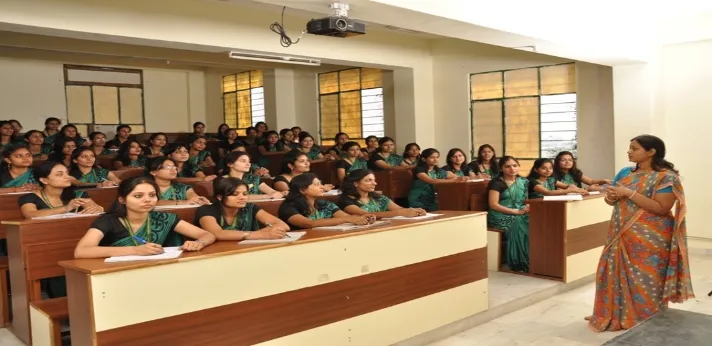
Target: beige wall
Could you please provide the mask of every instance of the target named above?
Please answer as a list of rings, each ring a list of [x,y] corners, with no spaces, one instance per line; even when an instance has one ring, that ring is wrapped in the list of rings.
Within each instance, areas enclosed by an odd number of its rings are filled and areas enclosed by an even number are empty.
[[[615,173],[614,157],[617,150],[614,139],[613,87],[612,67],[603,66],[586,63],[576,62],[577,103],[578,159],[577,166],[589,177],[600,179],[611,179]]]

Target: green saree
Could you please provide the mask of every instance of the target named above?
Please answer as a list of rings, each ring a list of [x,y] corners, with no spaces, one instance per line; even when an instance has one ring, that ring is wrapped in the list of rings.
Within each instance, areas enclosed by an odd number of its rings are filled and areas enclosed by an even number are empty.
[[[174,183],[165,191],[159,193],[159,200],[171,200],[180,201],[187,200],[187,192],[191,187],[190,185],[179,183]]]
[[[377,212],[388,212],[388,207],[391,201],[388,197],[384,196],[380,196],[379,198],[370,198],[368,202],[364,204],[365,203],[360,203],[360,208],[368,212],[374,213]]]
[[[408,195],[408,200],[410,208],[421,208],[427,211],[435,211],[439,210],[435,187],[432,185],[417,178],[417,174],[414,179],[412,187]],[[447,171],[440,169],[433,169],[427,172],[427,174],[431,179],[447,179]],[[417,171],[413,173],[425,173]],[[388,157],[394,156],[392,155]]]
[[[171,227],[176,221],[176,214],[153,211],[149,213],[149,217],[140,229],[135,232],[129,231],[130,236],[118,240],[111,244],[111,246],[136,246],[141,245],[135,237],[139,238],[144,241],[161,245],[165,247],[181,246],[183,242],[181,235],[173,231]]]
[[[491,209],[490,209],[487,216],[488,222],[488,227],[503,230],[507,237],[506,257],[509,268],[514,271],[525,272],[529,272],[529,218],[528,214],[520,215],[507,214]],[[501,192],[499,203],[503,206],[512,209],[518,210],[524,208],[527,195],[528,184],[526,179],[518,176],[514,183]]]
[[[221,217],[220,224],[223,230],[236,230],[252,232],[254,231],[258,231],[260,228],[259,222],[253,216],[255,213],[254,209],[256,206],[248,202],[245,207],[240,209],[232,223],[226,223],[224,217]]]
[[[94,168],[89,172],[81,175],[78,179],[81,182],[90,183],[94,183],[98,184],[108,180],[108,176],[109,172],[107,169],[99,168]]]
[[[565,184],[570,185],[574,185],[580,188],[582,187],[582,186],[581,182],[576,182],[576,181],[573,176],[569,173],[566,173],[562,179],[560,181]]]
[[[541,198],[545,196],[541,194],[532,189],[535,184],[543,186],[546,189],[551,191],[556,190],[556,179],[553,177],[549,177],[543,182],[536,180],[533,179],[529,182],[532,187],[529,198]]]
[[[6,188],[19,187],[23,186],[27,184],[37,184],[34,178],[33,172],[31,168],[28,168],[26,172],[14,178],[10,181],[2,185],[2,188]],[[8,174],[9,176],[9,171]]]
[[[188,162],[195,165],[199,165],[204,162],[206,158],[210,156],[210,152],[206,150],[202,150],[204,151],[200,151],[197,155],[193,156],[190,157],[187,162]]]

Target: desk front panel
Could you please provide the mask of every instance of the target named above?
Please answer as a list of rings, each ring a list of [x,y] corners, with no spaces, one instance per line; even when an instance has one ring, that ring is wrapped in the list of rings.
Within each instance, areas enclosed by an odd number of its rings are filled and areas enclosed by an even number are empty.
[[[588,197],[581,201],[570,202],[566,203],[566,261],[565,282],[571,282],[595,273],[609,230],[609,224],[613,207],[605,203],[602,196]]]
[[[381,231],[375,230],[347,236],[220,256],[211,255],[173,263],[91,275],[67,269],[71,293],[74,286],[87,287],[90,297],[70,296],[70,314],[76,298],[90,301],[94,325],[87,330],[96,330],[99,345],[154,345],[160,343],[179,345],[199,344],[222,345],[252,344],[269,341],[270,345],[293,345],[350,344],[361,345],[390,344],[469,316],[487,309],[486,214],[471,214],[417,223],[410,226]]]

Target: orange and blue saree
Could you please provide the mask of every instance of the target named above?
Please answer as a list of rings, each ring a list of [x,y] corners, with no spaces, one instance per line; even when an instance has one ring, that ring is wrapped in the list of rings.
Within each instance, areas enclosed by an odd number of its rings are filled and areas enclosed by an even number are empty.
[[[613,331],[630,328],[651,317],[667,307],[668,302],[678,303],[694,297],[690,277],[686,238],[686,224],[685,220],[686,208],[683,188],[678,175],[670,171],[638,172],[626,167],[616,177],[617,182],[649,198],[654,198],[657,193],[674,193],[677,200],[674,214],[658,215],[644,210],[630,200],[624,199],[614,205],[607,241],[600,259],[596,275],[596,292],[593,315],[589,322],[589,327],[595,331]]]

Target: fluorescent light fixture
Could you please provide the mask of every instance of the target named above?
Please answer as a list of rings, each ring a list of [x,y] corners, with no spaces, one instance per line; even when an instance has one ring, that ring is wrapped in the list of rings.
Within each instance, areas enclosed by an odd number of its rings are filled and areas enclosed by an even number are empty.
[[[231,51],[229,53],[229,57],[235,59],[247,60],[260,61],[280,63],[313,66],[321,66],[321,60],[317,59],[286,56],[275,55],[271,55],[255,53],[243,52]]]

